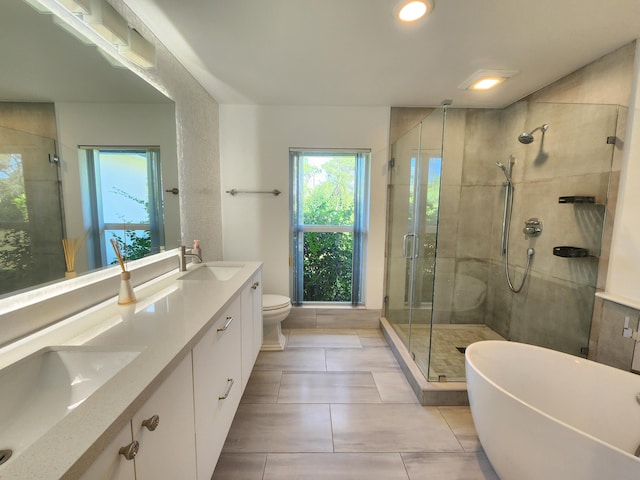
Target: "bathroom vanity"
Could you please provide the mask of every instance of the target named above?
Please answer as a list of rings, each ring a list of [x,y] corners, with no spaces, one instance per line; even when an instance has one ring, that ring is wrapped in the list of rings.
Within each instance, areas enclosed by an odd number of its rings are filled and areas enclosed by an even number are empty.
[[[0,449],[13,449],[12,455],[0,468],[0,479],[27,479],[140,480],[165,478],[210,479],[262,343],[262,311],[261,262],[209,262],[191,266],[187,272],[172,271],[136,288],[137,303],[129,306],[118,305],[115,297],[63,320],[50,327],[0,349],[0,405],[10,410],[0,415],[0,432],[27,430],[25,436],[14,441],[0,433]],[[32,415],[34,399],[41,402],[36,415]]]

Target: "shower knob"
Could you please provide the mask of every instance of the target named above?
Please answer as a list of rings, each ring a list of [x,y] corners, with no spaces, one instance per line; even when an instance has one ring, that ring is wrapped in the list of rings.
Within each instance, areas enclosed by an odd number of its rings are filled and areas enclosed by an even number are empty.
[[[523,229],[523,233],[527,236],[531,237],[535,237],[539,236],[542,232],[542,222],[537,218],[530,218],[524,222],[525,226]]]

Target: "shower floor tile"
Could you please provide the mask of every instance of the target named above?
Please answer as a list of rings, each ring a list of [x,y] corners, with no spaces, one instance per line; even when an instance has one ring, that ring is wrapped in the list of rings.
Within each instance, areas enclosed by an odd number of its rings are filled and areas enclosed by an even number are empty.
[[[435,324],[433,328],[433,337],[431,341],[431,363],[428,377],[432,381],[437,380],[439,376],[445,376],[448,381],[465,381],[465,365],[464,354],[460,350],[475,342],[485,340],[504,340],[504,338],[485,325],[467,324]],[[416,362],[423,372],[427,373],[427,364],[429,356],[429,334],[431,327],[427,325],[413,325],[410,329],[409,324],[393,324],[394,328],[404,343],[407,344],[409,340],[409,331],[411,331],[411,351],[415,356]]]

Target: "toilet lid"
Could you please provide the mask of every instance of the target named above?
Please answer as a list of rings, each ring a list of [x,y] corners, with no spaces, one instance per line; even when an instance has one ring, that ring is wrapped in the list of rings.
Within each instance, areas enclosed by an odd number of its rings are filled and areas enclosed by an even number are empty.
[[[290,305],[290,298],[285,296],[268,294],[263,294],[263,311],[275,310],[286,307]]]

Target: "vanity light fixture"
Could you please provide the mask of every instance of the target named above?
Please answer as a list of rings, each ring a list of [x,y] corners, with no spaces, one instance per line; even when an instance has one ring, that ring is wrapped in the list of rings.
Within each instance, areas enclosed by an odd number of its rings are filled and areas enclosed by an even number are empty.
[[[477,71],[464,81],[464,82],[457,87],[463,90],[476,90],[485,91],[493,88],[503,83],[507,79],[513,77],[520,72],[516,70],[483,70],[485,69]]]
[[[412,23],[417,21],[424,17],[432,11],[434,7],[433,0],[403,0],[394,8],[394,16],[403,23]]]
[[[128,25],[125,19],[105,0],[90,0],[90,12],[83,16],[83,21],[89,25],[96,32],[112,44],[117,45],[125,45],[128,40]]]
[[[85,15],[91,13],[91,0],[56,0],[61,4],[70,11],[77,14]]]
[[[118,46],[118,52],[130,61],[142,68],[152,68],[155,64],[155,47],[134,29],[128,29],[128,43],[125,45]]]

